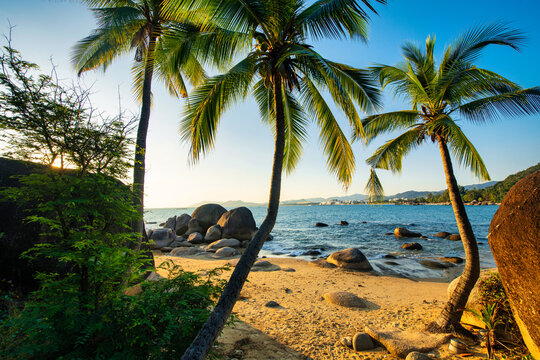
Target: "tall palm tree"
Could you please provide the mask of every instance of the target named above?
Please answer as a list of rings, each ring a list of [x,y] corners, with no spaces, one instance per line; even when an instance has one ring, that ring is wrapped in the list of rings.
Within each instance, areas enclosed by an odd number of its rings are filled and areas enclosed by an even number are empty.
[[[175,11],[192,12],[194,18],[212,28],[211,22],[241,34],[249,34],[250,52],[226,72],[208,79],[191,94],[188,108],[181,125],[182,138],[191,144],[191,158],[195,161],[213,146],[220,117],[231,105],[243,99],[251,92],[257,100],[262,119],[273,128],[275,147],[267,215],[236,267],[212,314],[184,355],[182,359],[203,359],[225,324],[262,246],[274,226],[278,212],[282,170],[292,171],[300,158],[308,121],[312,120],[320,127],[320,137],[327,158],[327,165],[345,187],[350,184],[355,165],[351,146],[321,91],[327,91],[334,102],[344,113],[350,124],[357,133],[361,133],[361,123],[357,108],[366,111],[372,111],[379,107],[379,94],[367,71],[329,60],[320,55],[307,42],[307,38],[320,39],[327,37],[339,39],[352,38],[366,40],[368,15],[355,0],[319,0],[308,6],[303,0],[226,0],[190,1],[190,7],[182,9],[183,1],[171,1],[166,11],[174,15]],[[368,0],[363,0],[364,5],[374,11]],[[206,19],[201,9],[205,9],[209,15]],[[386,0],[376,0],[382,4]]]
[[[460,195],[451,160],[451,155],[462,165],[468,168],[481,180],[489,180],[489,174],[480,155],[458,125],[459,119],[476,123],[482,123],[505,116],[519,116],[540,112],[540,87],[523,89],[509,80],[491,71],[477,67],[473,63],[487,45],[501,45],[517,49],[523,39],[520,33],[502,24],[492,24],[473,28],[447,47],[438,68],[434,59],[435,38],[427,37],[424,52],[411,42],[401,46],[405,61],[397,66],[379,65],[371,68],[383,88],[388,85],[392,86],[395,94],[409,99],[412,109],[369,116],[362,120],[364,133],[356,134],[367,143],[376,137],[385,133],[402,130],[402,134],[380,146],[366,162],[373,167],[400,173],[402,166],[402,159],[412,150],[428,140],[438,145],[442,160],[448,191],[465,252],[466,264],[456,289],[436,320],[427,329],[436,332],[454,332],[466,334],[459,321],[469,295],[479,275],[479,258],[477,244]],[[374,171],[372,171],[367,187],[369,193],[373,196],[382,195],[382,187]]]
[[[90,35],[77,43],[75,47],[72,60],[79,75],[86,71],[101,67],[105,70],[110,63],[118,57],[133,50],[135,55],[132,71],[134,78],[134,91],[141,104],[141,109],[136,141],[133,177],[133,190],[140,214],[140,220],[134,230],[142,235],[143,229],[142,217],[144,204],[143,200],[144,194],[146,142],[151,108],[151,86],[154,73],[163,81],[172,95],[186,97],[187,93],[183,74],[195,85],[204,80],[204,71],[194,52],[192,52],[193,42],[200,29],[185,22],[174,22],[162,15],[163,0],[81,0],[91,8],[97,20],[98,26]]]

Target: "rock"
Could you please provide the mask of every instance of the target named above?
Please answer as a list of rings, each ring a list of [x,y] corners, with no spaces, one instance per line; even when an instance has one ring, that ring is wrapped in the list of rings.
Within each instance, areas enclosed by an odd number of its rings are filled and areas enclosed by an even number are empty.
[[[327,260],[322,258],[310,262],[310,264],[324,268],[336,268],[337,266],[331,263],[327,262]]]
[[[241,240],[251,240],[257,229],[256,224],[251,211],[246,207],[239,207],[226,212],[222,214],[217,223],[222,227],[222,238],[235,238]]]
[[[255,262],[251,271],[262,271],[266,272],[271,271],[277,271],[282,269],[279,266],[272,264],[268,261],[259,259]]]
[[[134,285],[125,289],[123,293],[125,295],[130,296],[134,296],[138,295],[143,292],[142,286],[141,284],[137,284],[135,285]]]
[[[427,355],[416,351],[412,351],[414,352],[410,352],[406,357],[405,360],[431,360],[431,358]]]
[[[366,306],[365,302],[357,296],[349,292],[339,291],[337,292],[332,292],[326,293],[322,296],[326,301],[332,304],[345,307],[356,308],[365,308]]]
[[[165,278],[158,273],[154,271],[153,271],[147,276],[148,277],[144,280],[154,282],[159,281],[165,279]]]
[[[350,224],[346,221],[342,220],[340,221],[340,225],[345,226],[349,225]]]
[[[275,301],[268,301],[265,305],[265,307],[275,308],[280,307],[280,304]]]
[[[383,258],[390,259],[394,259],[398,258],[394,255],[390,254],[387,254],[383,256]]]
[[[347,347],[352,348],[352,338],[350,337],[343,337],[340,341],[343,346]]]
[[[188,230],[188,226],[190,219],[191,221],[191,216],[187,214],[183,214],[181,215],[176,217],[175,230],[175,231],[177,235],[181,235],[185,234]]]
[[[160,229],[155,229],[152,233],[152,237],[149,239],[151,240],[150,245],[150,249],[160,249],[167,246],[172,243],[174,239],[174,235],[172,229],[168,228],[162,228]]]
[[[458,257],[439,257],[438,260],[442,261],[456,264],[460,264],[464,262],[464,261],[462,258]]]
[[[416,351],[416,352],[427,353],[447,342],[450,338],[452,334],[434,334],[425,332],[405,331],[398,330],[384,331],[374,329],[366,326],[365,331],[369,336],[381,344],[393,355],[404,359],[409,353]]]
[[[222,215],[228,211],[220,205],[216,204],[206,204],[198,207],[194,211],[191,215],[192,219],[196,219],[201,227],[201,233],[206,233],[206,232],[210,226],[217,224]]]
[[[222,247],[215,252],[215,255],[221,257],[230,257],[239,254],[237,250],[231,247]]]
[[[260,260],[260,259],[256,261],[253,266],[256,267],[271,266],[272,264],[268,261],[264,260]]]
[[[314,256],[321,255],[321,252],[317,250],[308,250],[301,254],[303,256]]]
[[[250,240],[244,240],[243,242],[242,240],[241,247],[246,248],[247,248],[250,242]]]
[[[445,238],[452,234],[447,232],[446,232],[442,231],[444,232],[439,232],[435,234],[433,234],[434,237],[443,238]]]
[[[354,350],[357,351],[361,351],[373,349],[375,346],[370,336],[363,332],[361,333],[356,333],[353,338],[352,341],[352,345]]]
[[[423,236],[419,233],[413,232],[405,228],[401,227],[397,227],[394,231],[394,235],[397,237],[418,237]]]
[[[294,272],[297,271],[293,268],[282,268],[281,270],[285,272]]]
[[[419,260],[419,263],[425,267],[433,269],[446,269],[453,266],[452,264],[447,262],[443,263],[435,261],[429,260]]]
[[[190,247],[194,246],[194,245],[186,240],[184,241],[182,241],[177,243],[176,242],[176,241],[171,244],[172,245],[176,243],[176,245],[176,246],[173,247]]]
[[[536,171],[515,184],[506,195],[494,216],[490,224],[488,240],[509,300],[511,308],[526,345],[530,351],[533,358],[540,359],[540,229],[540,171]]]
[[[204,237],[205,242],[212,242],[218,240],[222,238],[222,229],[220,225],[214,225],[209,228],[208,229],[205,236]]]
[[[269,234],[266,239],[265,242],[268,241],[272,241],[274,239],[273,235]]]
[[[401,245],[401,248],[407,250],[422,250],[423,248],[421,244],[414,242],[412,243],[405,243]]]
[[[398,263],[391,261],[385,261],[385,264],[393,266],[395,266],[399,265]]]
[[[196,232],[191,234],[190,234],[187,241],[192,244],[201,244],[205,241],[201,233]]]
[[[167,253],[171,251],[172,249],[173,251],[173,247],[163,247],[159,250],[163,253]]]
[[[389,235],[394,235],[394,233],[392,232],[386,232],[388,233],[385,233],[383,234],[388,236]]]
[[[241,245],[240,241],[236,239],[220,239],[222,240],[215,241],[208,245],[207,249],[210,250],[217,250],[224,247],[230,247],[234,248],[242,246]]]
[[[315,227],[328,227],[328,224],[320,222],[316,222],[315,225]]]
[[[173,249],[169,254],[173,256],[177,256],[192,255],[203,252],[200,248],[196,247],[179,247],[174,249]]]
[[[429,238],[427,237],[422,235],[421,237],[420,235],[420,238],[425,240]]]
[[[370,271],[373,269],[369,262],[364,255],[359,249],[355,248],[349,248],[344,250],[343,250],[332,253],[327,259],[326,261],[335,265],[342,268],[349,269],[364,271]]]
[[[202,228],[199,223],[198,220],[194,219],[191,219],[190,221],[189,219],[187,231],[184,234],[184,236],[187,236],[193,233],[201,233],[203,232]]]
[[[147,237],[150,239],[152,235],[153,231],[152,229],[148,229],[147,232]]]
[[[453,241],[461,241],[461,238],[459,234],[451,234],[447,236],[446,239]]]
[[[176,220],[176,216],[174,216],[169,218],[168,218],[163,227],[165,228],[169,228],[174,231],[175,229]]]

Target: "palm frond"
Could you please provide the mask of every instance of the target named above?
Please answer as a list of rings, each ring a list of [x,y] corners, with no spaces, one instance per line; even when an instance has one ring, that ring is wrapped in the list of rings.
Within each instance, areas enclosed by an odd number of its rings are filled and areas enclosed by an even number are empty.
[[[368,197],[368,202],[372,203],[384,200],[384,190],[382,185],[378,177],[374,168],[370,168],[370,175],[367,183],[364,189]]]
[[[303,105],[309,115],[310,114],[320,129],[320,138],[324,152],[327,158],[327,165],[330,171],[335,174],[340,182],[347,188],[351,183],[355,168],[355,160],[353,152],[349,142],[340,127],[330,108],[313,82],[307,76],[302,80],[301,89],[301,97]]]
[[[227,73],[209,78],[200,86],[196,89],[190,97],[190,103],[187,108],[185,115],[181,121],[181,126],[180,131],[183,140],[191,144],[191,149],[190,156],[193,162],[197,161],[199,157],[213,147],[216,132],[220,117],[230,106],[239,100],[243,99],[247,94],[254,75],[255,63],[255,57],[249,56],[230,69]]]
[[[302,154],[302,144],[306,139],[306,127],[307,121],[304,113],[301,107],[297,101],[286,87],[282,85],[282,95],[285,120],[285,144],[283,160],[283,169],[289,174],[294,170],[300,159]]]
[[[360,134],[355,134],[355,139],[360,138],[367,145],[377,136],[396,130],[407,129],[414,125],[420,119],[420,115],[417,111],[411,110],[404,110],[402,111],[398,111],[379,114],[369,116],[363,119],[362,123],[364,131],[364,135]]]
[[[408,152],[420,145],[424,139],[421,127],[415,127],[380,146],[371,157],[366,160],[367,163],[374,168],[377,168],[389,170],[393,172],[401,172],[402,166],[402,160]]]

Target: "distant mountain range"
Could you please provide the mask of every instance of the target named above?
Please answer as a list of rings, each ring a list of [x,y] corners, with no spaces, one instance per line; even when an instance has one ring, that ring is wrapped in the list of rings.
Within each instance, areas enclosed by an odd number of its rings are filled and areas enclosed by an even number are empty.
[[[359,201],[366,200],[367,196],[363,194],[353,194],[349,195],[325,198],[319,197],[303,199],[287,200],[281,201],[281,205],[291,205],[314,204],[333,200],[346,201]],[[232,208],[244,206],[247,207],[253,207],[266,206],[266,203],[261,203],[245,202],[241,200],[231,200],[223,202],[203,201],[188,207],[197,207],[204,204],[211,203],[217,203],[226,208]],[[410,200],[422,197],[426,197],[428,193],[435,194],[439,194],[444,192],[444,190],[436,191],[414,191],[412,190],[391,195],[385,197],[386,200],[393,199],[405,199]],[[476,189],[483,189],[494,185],[498,181],[492,181],[480,184],[475,184],[464,186],[465,190]]]

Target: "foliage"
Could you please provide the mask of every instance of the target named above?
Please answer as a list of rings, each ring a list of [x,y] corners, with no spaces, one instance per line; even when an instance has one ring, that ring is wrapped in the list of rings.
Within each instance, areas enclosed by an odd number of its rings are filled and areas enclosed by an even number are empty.
[[[54,69],[50,75],[37,73],[38,66],[24,60],[19,52],[12,48],[8,38],[8,44],[2,48],[0,56],[0,124],[4,155],[19,159],[35,161],[64,168],[75,167],[84,172],[96,172],[116,176],[124,176],[129,166],[127,159],[131,156],[128,147],[132,142],[129,135],[133,127],[133,120],[125,122],[122,113],[115,117],[107,117],[95,109],[90,102],[90,91],[75,84],[68,86],[60,84]]]
[[[493,359],[495,354],[494,349],[496,342],[495,334],[495,330],[497,326],[503,323],[502,319],[497,316],[497,312],[499,305],[498,301],[497,303],[489,303],[484,306],[480,312],[473,309],[467,309],[465,310],[471,313],[484,324],[486,332],[485,339],[486,346],[489,359]]]
[[[133,206],[129,189],[117,181],[99,174],[79,176],[75,173],[33,174],[20,179],[22,187],[5,190],[4,194],[13,200],[36,202],[35,212],[26,219],[43,225],[42,241],[24,254],[34,260],[49,259],[55,262],[57,271],[37,274],[42,286],[27,301],[23,309],[1,321],[0,357],[10,359],[121,359],[175,358],[182,353],[207,317],[214,300],[220,292],[222,284],[214,282],[210,277],[206,280],[173,266],[169,268],[170,279],[143,285],[143,292],[138,296],[127,296],[122,293],[126,287],[124,277],[129,273],[132,281],[140,278],[144,258],[141,253],[126,246],[137,239],[137,234],[130,232],[128,224],[138,217],[137,212]]]

